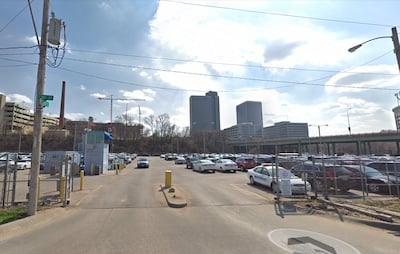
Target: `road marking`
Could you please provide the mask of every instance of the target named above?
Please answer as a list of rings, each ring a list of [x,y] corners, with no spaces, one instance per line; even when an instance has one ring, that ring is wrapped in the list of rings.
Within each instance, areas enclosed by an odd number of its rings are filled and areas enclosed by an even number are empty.
[[[314,253],[335,254],[339,253],[354,254],[361,254],[361,252],[351,245],[343,241],[333,237],[319,233],[311,231],[297,229],[286,228],[282,229],[276,229],[270,232],[268,235],[269,240],[282,249],[287,251],[291,253]]]

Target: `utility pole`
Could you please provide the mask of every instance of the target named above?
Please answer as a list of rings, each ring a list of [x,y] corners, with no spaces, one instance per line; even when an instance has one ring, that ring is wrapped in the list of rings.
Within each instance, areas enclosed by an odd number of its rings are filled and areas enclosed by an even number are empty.
[[[398,67],[400,72],[400,45],[398,36],[397,29],[396,27],[392,27],[391,32],[392,30],[392,35],[391,37],[393,42],[394,48],[394,52],[396,56]]]
[[[42,127],[43,107],[40,102],[40,95],[44,94],[46,66],[47,51],[48,29],[49,3],[50,0],[43,0],[43,11],[42,22],[41,41],[39,47],[40,52],[38,69],[37,76],[37,81],[35,97],[35,102],[34,125],[33,136],[32,159],[30,174],[29,190],[28,209],[28,215],[30,216],[35,215],[37,211],[38,183],[38,178],[40,167],[40,163],[42,140]]]

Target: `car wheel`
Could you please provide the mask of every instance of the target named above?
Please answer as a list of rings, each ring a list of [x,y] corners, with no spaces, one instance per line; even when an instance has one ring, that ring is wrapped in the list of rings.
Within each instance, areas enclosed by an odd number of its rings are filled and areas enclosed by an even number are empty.
[[[253,176],[250,176],[249,181],[250,179],[250,184],[255,185],[256,183],[254,180]]]
[[[243,166],[242,165],[240,169],[243,173],[245,170]]]
[[[213,170],[212,173],[215,173],[215,170]]]
[[[371,192],[377,193],[380,192],[380,188],[379,185],[375,184],[369,184],[368,186],[368,190]]]

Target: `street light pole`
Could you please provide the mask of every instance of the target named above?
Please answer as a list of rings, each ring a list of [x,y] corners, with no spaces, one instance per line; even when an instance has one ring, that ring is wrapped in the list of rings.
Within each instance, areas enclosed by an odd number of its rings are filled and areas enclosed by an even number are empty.
[[[347,108],[347,113],[348,127],[349,134],[351,135],[351,129],[349,117],[349,110],[353,108]]]
[[[391,38],[394,46],[394,52],[396,56],[398,67],[400,72],[400,45],[397,32],[397,28],[396,27],[392,27],[391,32],[392,32],[392,36],[384,36],[376,37],[354,46],[348,49],[349,52],[352,53],[354,52],[363,45],[371,41],[384,38]]]
[[[321,130],[320,132],[321,127],[328,126],[328,124],[321,125],[317,125],[309,124],[309,126],[313,126],[318,128],[318,132],[319,140],[320,145],[322,145],[321,134]],[[319,151],[319,148],[318,149]],[[323,154],[323,151],[322,152]]]

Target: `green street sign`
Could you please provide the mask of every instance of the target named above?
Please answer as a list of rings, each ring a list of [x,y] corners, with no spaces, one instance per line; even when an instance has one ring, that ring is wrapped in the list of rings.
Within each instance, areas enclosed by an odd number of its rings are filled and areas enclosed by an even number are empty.
[[[49,102],[48,104],[47,100],[53,100],[54,97],[51,95],[39,95],[39,102],[42,107],[47,107],[49,106]]]
[[[43,99],[45,101],[49,100],[53,100],[54,96],[52,95],[39,95],[39,99]]]

